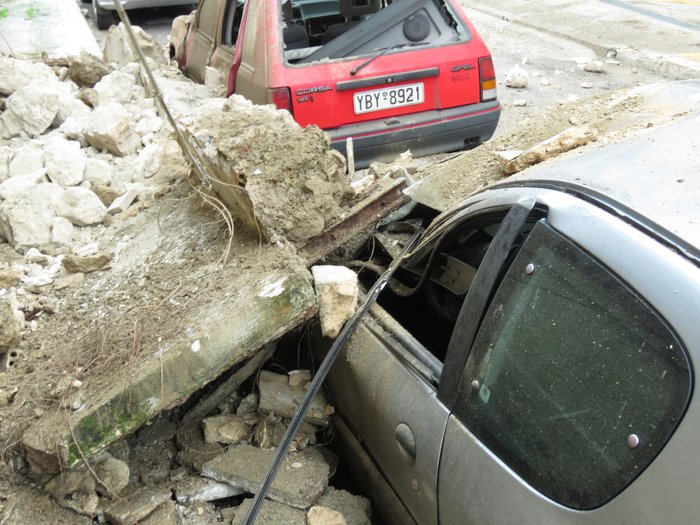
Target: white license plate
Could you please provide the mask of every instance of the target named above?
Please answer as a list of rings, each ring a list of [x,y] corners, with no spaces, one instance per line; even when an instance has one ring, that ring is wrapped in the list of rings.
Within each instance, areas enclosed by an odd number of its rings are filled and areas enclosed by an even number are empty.
[[[354,114],[360,114],[394,108],[418,104],[424,102],[424,83],[418,83],[374,90],[355,93],[353,96]]]

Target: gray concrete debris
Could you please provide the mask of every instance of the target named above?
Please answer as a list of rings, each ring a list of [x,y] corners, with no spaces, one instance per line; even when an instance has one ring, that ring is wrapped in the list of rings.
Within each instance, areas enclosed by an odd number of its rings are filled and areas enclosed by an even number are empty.
[[[128,485],[130,478],[130,469],[128,465],[125,461],[118,459],[105,452],[100,461],[95,464],[94,469],[100,482],[97,486],[97,491],[103,495],[109,497],[114,497],[119,495]]]
[[[307,525],[348,525],[342,513],[327,507],[317,505],[310,508],[307,513]]]
[[[105,62],[109,64],[114,63],[121,67],[131,63],[138,62],[138,57],[132,48],[130,42],[125,26],[120,23],[118,25],[110,27],[106,35],[103,52],[103,58]],[[163,65],[167,64],[167,60],[162,46],[151,36],[138,26],[132,26],[138,44],[146,58],[152,62],[152,66]]]
[[[21,334],[21,325],[15,317],[13,309],[9,301],[4,297],[0,297],[0,353],[4,352],[10,349],[19,338]]]
[[[262,370],[259,377],[259,390],[260,394],[259,411],[263,413],[271,413],[289,418],[294,416],[300,403],[307,391],[301,386],[289,386],[288,376]],[[325,427],[330,421],[329,416],[333,413],[333,409],[322,392],[319,392],[314,398],[303,421]]]
[[[223,453],[225,450],[224,446],[218,443],[206,443],[200,425],[194,422],[179,429],[176,435],[176,441],[180,450],[177,456],[178,462],[196,471],[202,470],[202,465]]]
[[[111,68],[100,59],[85,51],[81,51],[80,55],[69,57],[68,61],[69,77],[79,86],[85,86],[92,87],[106,75],[111,72]]]
[[[182,521],[175,502],[171,501],[166,501],[159,506],[144,519],[139,521],[139,525],[188,525],[187,523]]]
[[[307,509],[315,503],[327,487],[330,473],[328,462],[322,453],[313,448],[309,448],[302,451],[290,452],[286,457],[271,487],[268,498],[301,509]],[[257,490],[274,455],[274,450],[257,448],[249,445],[240,445],[204,464],[202,470],[203,475],[241,488],[252,493]]]
[[[116,215],[123,212],[137,200],[141,188],[131,185],[126,192],[113,200],[107,211],[110,215]]]
[[[204,438],[207,443],[220,443],[230,445],[236,445],[246,438],[248,431],[248,427],[241,416],[220,415],[204,419],[202,423],[203,426]]]
[[[275,501],[265,500],[256,519],[256,525],[307,525],[306,516],[306,512]],[[231,525],[242,525],[244,519],[252,503],[252,499],[247,499],[240,505],[232,509],[226,509],[226,513],[222,512],[226,517],[229,517]]]
[[[62,473],[52,479],[46,484],[45,489],[56,501],[60,505],[81,514],[89,516],[95,516],[98,508],[99,498],[96,492],[96,484],[94,479],[89,471],[86,469]]]
[[[163,488],[161,489],[143,489],[132,494],[127,498],[120,499],[115,501],[105,509],[105,516],[109,522],[118,525],[132,525],[142,520],[148,516],[164,503],[171,500],[171,492],[169,488]]]
[[[140,84],[136,76],[123,70],[112,72],[102,78],[94,87],[97,93],[99,106],[103,106],[111,103],[128,104],[145,98],[145,90]]]
[[[351,318],[357,308],[359,289],[357,274],[348,268],[342,266],[318,265],[311,268],[314,279],[314,284],[319,305],[319,314],[323,336],[336,338],[346,321]]]
[[[346,521],[348,525],[371,525],[372,509],[371,503],[367,498],[357,495],[352,494],[345,490],[338,490],[330,485],[316,504],[318,505],[330,508],[341,513]]]
[[[15,201],[5,201],[0,204],[0,239],[5,238],[15,250],[22,252],[29,248],[47,246],[51,241],[51,234],[52,222],[56,215],[55,204],[61,197],[64,190],[53,184],[38,184],[37,186],[28,190],[17,196]]]
[[[339,169],[330,152],[328,136],[315,126],[301,128],[286,111],[279,111],[270,106],[257,106],[241,96],[234,95],[228,99],[211,99],[194,108],[189,117],[183,121],[186,134],[199,142],[204,157],[213,174],[212,179],[201,182],[211,185],[231,210],[251,231],[261,233],[265,239],[275,241],[283,238],[299,245],[320,234],[339,219],[342,205],[350,194],[349,182],[344,172]]]
[[[293,370],[288,373],[288,384],[292,387],[303,386],[311,380],[312,376],[310,370]]]
[[[184,503],[198,501],[214,501],[240,495],[246,493],[241,488],[234,487],[227,483],[219,482],[214,479],[199,477],[190,477],[176,484],[174,491],[177,502]]]
[[[503,168],[503,172],[508,175],[516,173],[530,166],[559,155],[565,152],[582,146],[596,140],[598,136],[598,132],[594,128],[586,127],[574,127],[563,131],[552,137],[534,146],[511,161],[507,162]]]

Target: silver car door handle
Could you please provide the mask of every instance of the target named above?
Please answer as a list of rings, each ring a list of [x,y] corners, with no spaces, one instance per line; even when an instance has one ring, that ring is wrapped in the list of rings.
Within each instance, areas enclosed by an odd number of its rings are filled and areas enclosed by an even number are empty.
[[[395,433],[396,440],[401,448],[410,456],[415,459],[416,455],[416,444],[414,435],[409,426],[404,423],[400,423],[396,428]]]

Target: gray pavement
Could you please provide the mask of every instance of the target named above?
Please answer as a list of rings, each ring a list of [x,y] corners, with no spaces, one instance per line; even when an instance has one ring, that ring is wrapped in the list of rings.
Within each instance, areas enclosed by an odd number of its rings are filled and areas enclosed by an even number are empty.
[[[10,55],[37,55],[43,53],[53,56],[77,55],[83,50],[101,57],[101,52],[75,0],[16,0],[6,1],[0,0],[0,53]]]
[[[617,59],[677,79],[700,78],[700,3],[696,0],[682,0],[672,3],[661,0],[548,0],[544,1],[526,0],[467,0],[464,4],[467,9],[475,9],[539,31],[567,39],[590,47],[602,58],[606,58],[609,52],[616,55]]]

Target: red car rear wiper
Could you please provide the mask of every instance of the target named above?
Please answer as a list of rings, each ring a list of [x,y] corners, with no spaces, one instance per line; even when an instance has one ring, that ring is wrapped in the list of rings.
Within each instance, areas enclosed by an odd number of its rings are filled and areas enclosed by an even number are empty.
[[[391,50],[399,49],[405,47],[409,47],[425,45],[429,44],[429,42],[411,42],[409,43],[403,43],[376,49],[377,53],[365,61],[354,68],[350,71],[350,75],[353,76],[358,73],[358,72],[377,58],[383,55],[387,52]]]

